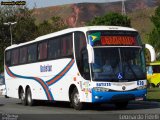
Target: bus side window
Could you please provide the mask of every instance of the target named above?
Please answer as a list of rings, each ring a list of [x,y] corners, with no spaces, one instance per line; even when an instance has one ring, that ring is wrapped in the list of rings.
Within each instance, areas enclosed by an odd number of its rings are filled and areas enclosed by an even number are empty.
[[[47,42],[43,42],[39,44],[38,47],[38,60],[42,60],[47,59],[47,52],[48,54],[47,49]]]
[[[11,52],[9,51],[6,52],[5,64],[9,67],[11,64]]]
[[[82,32],[75,32],[74,45],[75,43],[75,57],[78,69],[82,77],[83,75],[84,79],[89,80],[90,78],[89,69],[88,56],[86,46],[87,43],[86,42],[85,34]]]
[[[36,62],[37,58],[37,44],[33,44],[29,46],[28,47],[28,62]]]
[[[55,59],[57,56],[57,42],[56,38],[53,38],[49,40],[48,45],[48,55],[49,59]]]
[[[67,40],[66,37],[62,37],[61,42],[61,47],[62,53],[61,51],[61,56],[66,56],[66,51],[67,47],[66,49]]]
[[[84,47],[81,52],[82,57],[81,58],[81,66],[83,66],[81,70],[81,73],[84,78],[88,80],[90,79],[90,73],[89,69],[88,56],[87,48],[85,47]]]
[[[67,55],[71,57],[73,57],[73,47],[72,38],[72,34],[70,34],[67,36],[66,47]]]
[[[23,47],[21,48],[20,49],[20,62],[19,60],[20,64],[24,64],[27,63],[27,47]]]
[[[73,47],[72,40],[72,33],[68,34],[66,34],[61,37],[61,47],[60,45],[61,49],[60,47],[61,53],[61,57],[66,57],[69,58],[67,57],[72,58],[73,56],[73,49],[72,45]]]
[[[11,58],[11,65],[18,65],[19,63],[19,49],[15,48],[17,49],[13,49],[12,51]]]

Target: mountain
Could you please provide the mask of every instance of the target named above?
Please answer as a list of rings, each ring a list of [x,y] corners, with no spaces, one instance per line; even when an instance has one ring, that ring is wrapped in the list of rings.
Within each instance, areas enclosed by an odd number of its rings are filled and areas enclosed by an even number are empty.
[[[84,26],[86,22],[91,20],[95,17],[97,16],[101,16],[109,12],[117,12],[121,13],[122,8],[122,4],[120,0],[119,2],[101,3],[84,3],[70,4],[59,6],[54,6],[43,8],[37,8],[35,9],[33,14],[36,18],[38,23],[42,22],[42,21],[50,19],[53,16],[59,16],[64,19],[67,24],[71,27],[82,26]],[[159,5],[160,5],[160,0],[126,0],[125,3],[125,7],[127,15],[131,18],[131,22],[132,26],[133,27],[140,31],[141,34],[143,39],[146,39],[146,34],[148,34],[151,30],[153,27],[152,23],[150,22],[149,17],[153,15],[154,13],[155,8]]]

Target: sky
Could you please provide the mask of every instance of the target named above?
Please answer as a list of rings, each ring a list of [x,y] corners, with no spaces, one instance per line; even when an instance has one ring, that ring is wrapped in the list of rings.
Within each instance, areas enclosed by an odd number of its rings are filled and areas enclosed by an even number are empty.
[[[4,1],[4,2],[7,1],[26,1],[27,7],[31,8],[35,7],[38,8],[50,6],[62,5],[66,4],[77,3],[92,2],[101,3],[106,2],[110,2],[119,1],[121,0],[0,0],[1,2]]]

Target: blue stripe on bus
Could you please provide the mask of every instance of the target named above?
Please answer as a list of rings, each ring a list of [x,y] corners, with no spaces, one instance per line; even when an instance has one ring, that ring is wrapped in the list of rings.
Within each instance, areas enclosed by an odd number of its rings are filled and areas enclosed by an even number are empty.
[[[45,92],[46,96],[48,100],[54,100],[53,96],[48,86],[42,79],[35,77],[33,77],[23,76],[15,74],[6,66],[5,68],[7,72],[7,74],[11,77],[16,78],[14,77],[20,78],[34,80],[40,84]]]
[[[52,78],[51,79],[47,81],[48,86],[52,85],[57,82],[70,70],[74,63],[74,60],[71,60],[66,66],[65,68]]]
[[[45,82],[41,79],[37,77],[33,77],[23,76],[15,74],[6,66],[6,70],[8,75],[11,77],[15,78],[16,77],[26,79],[31,79],[36,81],[43,87],[43,91],[44,90],[48,100],[53,100],[53,96],[49,88],[50,85],[52,85],[57,82],[70,70],[74,63],[74,60],[72,60],[64,67],[65,68],[56,75],[52,78],[48,80]],[[56,79],[57,78],[59,79]]]

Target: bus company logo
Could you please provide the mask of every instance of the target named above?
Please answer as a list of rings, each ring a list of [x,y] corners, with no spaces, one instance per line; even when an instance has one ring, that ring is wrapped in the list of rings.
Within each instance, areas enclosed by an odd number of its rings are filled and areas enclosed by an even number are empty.
[[[122,90],[126,90],[126,87],[124,86],[123,85]]]
[[[48,72],[52,71],[52,65],[40,65],[40,72]]]

